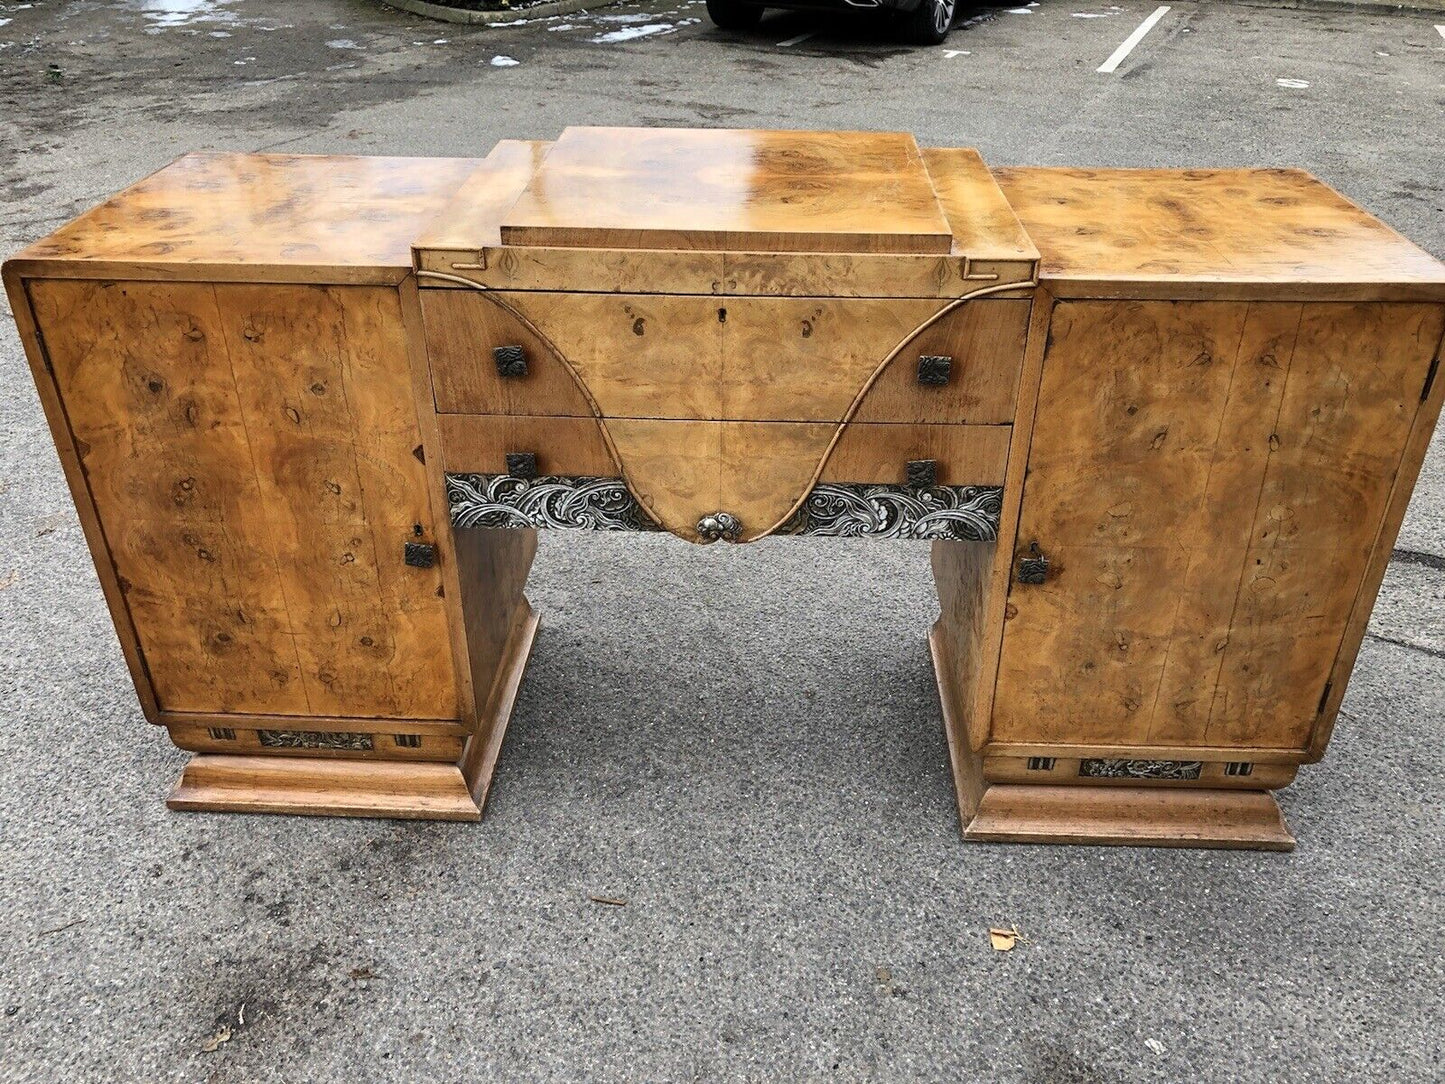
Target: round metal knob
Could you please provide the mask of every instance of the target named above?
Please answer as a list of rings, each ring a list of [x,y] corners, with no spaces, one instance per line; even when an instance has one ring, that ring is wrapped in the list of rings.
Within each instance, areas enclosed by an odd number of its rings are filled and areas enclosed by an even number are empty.
[[[697,532],[704,541],[711,542],[720,540],[735,542],[740,537],[742,526],[736,516],[724,511],[719,511],[700,518],[697,524]]]

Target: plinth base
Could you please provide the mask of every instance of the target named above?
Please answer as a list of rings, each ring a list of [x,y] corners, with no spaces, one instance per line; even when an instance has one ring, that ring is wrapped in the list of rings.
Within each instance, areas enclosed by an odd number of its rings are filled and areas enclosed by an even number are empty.
[[[341,816],[479,821],[481,814],[457,765],[368,760],[328,760],[304,758],[199,754],[192,757],[166,804],[172,810],[303,814]]]
[[[1269,791],[1175,786],[1090,785],[993,783],[984,778],[982,760],[970,747],[947,673],[943,640],[936,626],[929,638],[949,748],[964,840],[980,842],[1153,846],[1291,851],[1295,845],[1277,802]]]
[[[1290,851],[1295,845],[1275,798],[1267,791],[1170,788],[995,784],[988,787],[963,834],[970,841],[1024,843],[1058,843],[1273,850]]]

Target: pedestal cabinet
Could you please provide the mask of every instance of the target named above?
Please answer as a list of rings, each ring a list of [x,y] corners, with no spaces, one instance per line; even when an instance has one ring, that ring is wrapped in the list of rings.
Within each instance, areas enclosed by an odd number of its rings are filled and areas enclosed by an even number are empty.
[[[401,313],[411,240],[476,162],[207,154],[186,156],[6,263],[5,278],[39,389],[145,714],[195,755],[172,799],[173,807],[379,813],[476,818],[479,812],[457,763],[477,725],[471,675],[458,668],[447,606],[445,514],[429,488]],[[530,555],[512,538],[510,559],[524,568]]]
[[[1293,844],[1268,793],[1323,753],[1445,389],[1435,379],[1445,324],[1440,265],[1316,181],[1299,171],[1112,171],[1020,169],[999,171],[1000,184],[1042,253],[1041,286],[1023,400],[1034,403],[1026,469],[1004,510],[1006,522],[1018,504],[988,598],[968,592],[975,569],[942,543],[934,556],[945,613],[935,636],[955,738],[960,801],[970,838],[1179,842],[1287,847]]]

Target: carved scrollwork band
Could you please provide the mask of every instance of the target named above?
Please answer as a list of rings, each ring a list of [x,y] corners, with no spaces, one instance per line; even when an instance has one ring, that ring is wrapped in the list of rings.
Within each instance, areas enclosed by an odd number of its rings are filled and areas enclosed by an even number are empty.
[[[505,475],[449,474],[445,477],[452,524],[462,528],[545,528],[617,531],[654,531],[659,529],[620,479],[549,476],[526,479]]]
[[[819,483],[789,520],[778,528],[777,534],[980,541],[996,539],[1001,514],[1002,488],[994,486],[931,486],[919,488],[872,484]]]
[[[1080,760],[1079,773],[1080,777],[1178,781],[1190,781],[1199,779],[1202,771],[1202,762],[1190,762],[1166,760],[1138,760],[1099,758]]]
[[[371,751],[374,747],[372,734],[345,732],[295,731],[261,729],[257,731],[258,742],[263,746],[274,748],[321,749],[352,751]]]
[[[918,488],[876,484],[818,483],[793,515],[776,530],[777,534],[983,541],[996,539],[1001,512],[1002,488],[995,486],[933,486]],[[452,523],[459,528],[532,528],[622,531],[654,531],[659,529],[620,479],[550,476],[528,479],[506,475],[448,474],[446,480]]]

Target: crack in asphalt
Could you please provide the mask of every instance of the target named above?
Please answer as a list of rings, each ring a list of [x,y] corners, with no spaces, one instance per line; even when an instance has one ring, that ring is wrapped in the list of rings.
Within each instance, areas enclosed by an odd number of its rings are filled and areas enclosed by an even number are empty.
[[[1445,571],[1445,556],[1414,550],[1397,548],[1392,551],[1391,563],[1413,564],[1439,571]]]
[[[1432,658],[1445,659],[1445,649],[1435,648],[1388,636],[1367,632],[1366,638],[1374,641],[1399,647],[1424,654]]]

